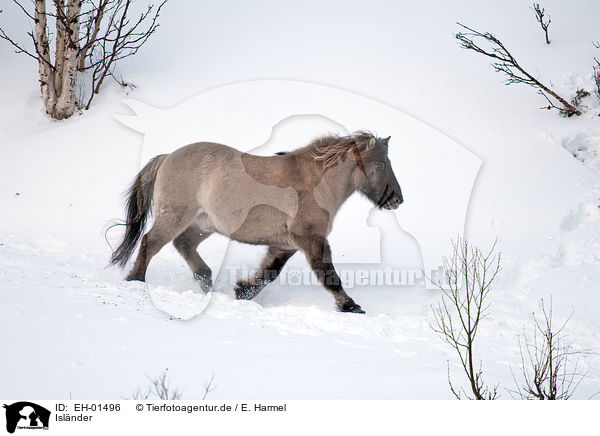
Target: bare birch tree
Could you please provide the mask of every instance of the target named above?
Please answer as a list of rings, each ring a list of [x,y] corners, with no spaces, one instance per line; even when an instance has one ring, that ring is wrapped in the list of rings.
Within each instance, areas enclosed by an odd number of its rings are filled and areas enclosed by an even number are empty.
[[[47,9],[47,0],[33,0],[32,12],[25,6],[22,0],[11,0],[32,21],[34,29],[27,33],[32,41],[32,48],[28,48],[16,38],[7,34],[0,26],[0,39],[4,40],[14,47],[16,52],[26,54],[37,61],[42,99],[47,113],[54,119],[70,118],[78,107],[88,109],[106,77],[113,77],[114,67],[119,60],[136,54],[139,49],[158,28],[158,18],[165,0],[158,4],[149,3],[136,19],[132,19],[134,0],[52,0],[52,10]],[[78,86],[85,88],[81,82],[89,81],[89,91],[78,97]],[[54,41],[54,53],[50,48]]]

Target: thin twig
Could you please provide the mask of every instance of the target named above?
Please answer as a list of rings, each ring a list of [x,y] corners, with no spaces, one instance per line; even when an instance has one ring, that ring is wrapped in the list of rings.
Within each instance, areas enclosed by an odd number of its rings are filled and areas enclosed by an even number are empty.
[[[534,3],[532,6],[532,10],[533,10],[537,21],[540,25],[543,31],[544,31],[546,44],[550,44],[550,41],[548,32],[548,28],[551,22],[550,16],[547,16],[546,20],[545,9],[541,7],[539,3]]]

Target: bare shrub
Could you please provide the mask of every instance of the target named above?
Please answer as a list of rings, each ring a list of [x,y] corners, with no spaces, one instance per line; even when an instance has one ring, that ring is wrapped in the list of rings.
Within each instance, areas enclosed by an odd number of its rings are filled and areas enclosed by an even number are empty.
[[[540,25],[543,31],[544,31],[546,44],[550,44],[548,29],[551,22],[550,16],[545,16],[545,9],[541,7],[539,3],[534,3],[532,6],[536,19],[536,20]]]
[[[165,400],[178,400],[182,399],[183,390],[172,386],[170,381],[168,378],[168,369],[165,369],[158,377],[148,377],[149,385],[144,389],[138,386],[138,387],[133,393],[131,399],[138,400],[154,399]],[[214,382],[215,378],[214,374],[204,383],[201,400],[205,400],[209,394],[217,388]]]
[[[483,253],[479,248],[469,244],[467,240],[460,238],[452,242],[453,248],[452,255],[444,260],[444,276],[442,280],[432,282],[442,290],[441,302],[432,308],[434,319],[429,325],[438,334],[441,339],[455,350],[470,386],[470,394],[463,388],[456,389],[451,380],[448,366],[448,381],[451,391],[460,400],[463,394],[466,399],[491,400],[499,397],[497,386],[489,388],[484,384],[481,361],[476,368],[474,346],[480,322],[486,316],[489,305],[488,296],[493,281],[500,270],[500,255],[495,253],[496,241],[487,253]]]
[[[167,374],[169,369],[165,369],[159,376],[153,377],[147,377],[150,383],[148,387],[144,390],[139,387],[132,393],[132,399],[137,400],[143,400],[151,398],[163,400],[177,400],[181,399],[183,391],[176,387],[172,387]]]
[[[566,400],[570,399],[584,377],[584,373],[578,372],[579,361],[584,352],[575,350],[563,332],[570,318],[557,328],[553,324],[552,300],[547,308],[542,298],[541,303],[542,316],[540,320],[532,313],[533,327],[529,333],[524,329],[522,339],[519,337],[519,345],[521,361],[517,376],[511,368],[516,389],[509,391],[513,397],[524,399],[553,400]]]
[[[459,42],[461,47],[481,54],[494,60],[491,67],[496,71],[505,74],[506,85],[515,84],[525,84],[537,89],[539,94],[546,98],[549,104],[545,109],[558,109],[561,115],[569,117],[573,115],[581,115],[582,112],[575,106],[562,97],[538,80],[531,74],[524,69],[500,40],[489,32],[482,33],[459,23],[457,24],[467,31],[465,32],[459,32],[454,35]],[[490,48],[484,48],[474,41],[477,40],[485,44],[489,44]],[[551,99],[553,99],[561,105],[559,106]]]
[[[582,110],[586,109],[587,108],[583,105],[583,101],[586,97],[590,96],[590,92],[587,91],[581,88],[577,88],[575,95],[571,100],[572,105]]]

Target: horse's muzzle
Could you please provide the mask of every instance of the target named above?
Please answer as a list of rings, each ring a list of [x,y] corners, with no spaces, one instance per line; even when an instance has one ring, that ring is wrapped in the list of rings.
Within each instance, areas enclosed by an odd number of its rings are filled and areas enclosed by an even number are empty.
[[[384,209],[389,210],[397,209],[403,202],[404,201],[402,197],[398,197],[400,198],[394,196],[394,197],[387,201],[383,206]]]

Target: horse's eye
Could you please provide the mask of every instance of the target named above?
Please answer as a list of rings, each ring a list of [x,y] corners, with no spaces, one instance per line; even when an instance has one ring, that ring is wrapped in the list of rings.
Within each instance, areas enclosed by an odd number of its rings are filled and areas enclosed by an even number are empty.
[[[378,170],[382,170],[384,169],[386,165],[385,162],[378,162],[375,164],[375,168]]]

